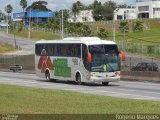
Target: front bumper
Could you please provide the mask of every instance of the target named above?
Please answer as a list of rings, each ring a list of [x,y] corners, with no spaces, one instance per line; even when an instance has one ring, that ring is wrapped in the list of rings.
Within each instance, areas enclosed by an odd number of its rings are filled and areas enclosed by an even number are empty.
[[[120,81],[120,72],[113,72],[111,73],[91,73],[91,75],[89,79],[89,81],[94,82],[116,82]]]
[[[107,78],[99,77],[90,77],[90,81],[95,82],[116,82],[120,81],[120,76],[115,76],[117,77],[105,77]]]

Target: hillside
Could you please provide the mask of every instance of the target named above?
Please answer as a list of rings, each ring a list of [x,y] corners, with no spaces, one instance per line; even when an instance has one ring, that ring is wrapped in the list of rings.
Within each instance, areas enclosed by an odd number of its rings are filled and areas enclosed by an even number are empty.
[[[160,36],[159,32],[160,28],[160,19],[150,19],[148,20],[143,20],[144,30],[143,32],[137,33],[133,33],[132,30],[132,23],[136,20],[128,20],[129,24],[129,31],[130,31],[129,33],[125,33],[125,36],[130,36],[131,38],[133,37],[139,39],[139,38],[142,39],[149,41],[148,40],[152,42],[152,40],[149,39],[152,38],[153,40],[153,41],[160,42]],[[110,33],[110,35],[108,36],[112,37],[113,35],[112,36],[113,26],[113,21],[99,21],[101,22],[85,23],[85,24],[89,25],[89,26],[94,33],[98,32],[100,28],[102,28],[107,29]],[[122,40],[124,36],[124,33],[121,33],[119,30],[119,25],[120,21],[116,21],[115,23],[116,29],[116,37],[118,37],[117,40]],[[122,37],[119,37],[120,36]]]
[[[145,19],[147,20],[143,20],[144,31],[142,32],[132,32],[132,23],[134,22],[133,20],[129,20],[129,32],[127,33],[123,33],[119,31],[119,25],[120,21],[116,21],[116,41],[119,46],[119,48],[125,51],[126,52],[130,53],[143,54],[160,58],[160,19]],[[101,28],[103,28],[109,31],[109,37],[106,39],[113,40],[113,22],[111,21],[103,21],[103,22],[85,23],[85,24],[89,25],[92,31],[96,34],[99,30]]]
[[[15,51],[19,49],[17,48],[16,48],[13,46],[9,44],[5,43],[0,43],[0,54],[2,54],[10,52],[14,52]]]

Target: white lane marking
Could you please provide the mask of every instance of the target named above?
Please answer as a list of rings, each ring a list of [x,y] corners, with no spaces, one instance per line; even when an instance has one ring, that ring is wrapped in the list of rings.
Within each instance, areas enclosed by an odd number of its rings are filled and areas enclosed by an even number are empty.
[[[8,78],[4,78],[0,77],[4,80],[2,81],[12,81]],[[1,79],[0,81],[1,83]]]
[[[159,97],[155,97],[142,95],[138,95],[126,93],[115,92],[111,91],[105,91],[101,90],[99,91],[95,90],[94,92],[102,92],[116,95],[117,96],[123,97],[120,95],[127,96],[134,96],[138,98],[143,98],[156,99],[160,99]]]
[[[140,82],[140,81],[139,82],[136,82],[136,81],[120,81],[119,83],[123,85],[125,85],[123,84],[124,83],[128,85],[128,84],[132,86],[132,85],[135,86],[135,85],[145,85],[146,86],[146,85],[150,85],[150,86],[156,86],[156,87],[160,87],[160,84],[159,83],[145,82],[145,81],[144,82]],[[133,84],[134,84],[134,85]]]
[[[114,90],[121,90],[126,92],[131,91],[129,92],[134,92],[138,90],[133,90],[127,89],[123,88],[125,89],[121,88],[117,88]],[[141,92],[146,93],[159,94],[160,96],[160,93],[156,92],[147,91],[141,90],[138,91]]]

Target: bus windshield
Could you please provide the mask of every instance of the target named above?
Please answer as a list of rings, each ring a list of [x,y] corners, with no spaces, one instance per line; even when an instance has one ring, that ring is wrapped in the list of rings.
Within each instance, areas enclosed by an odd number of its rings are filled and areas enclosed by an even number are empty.
[[[90,68],[91,72],[109,72],[120,71],[120,68],[119,57],[117,45],[91,45],[89,46],[88,47],[90,52],[92,56],[92,61],[90,65]]]

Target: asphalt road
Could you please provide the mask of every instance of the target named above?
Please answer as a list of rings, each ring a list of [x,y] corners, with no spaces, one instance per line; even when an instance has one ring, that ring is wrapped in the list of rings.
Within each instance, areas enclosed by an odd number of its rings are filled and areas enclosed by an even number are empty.
[[[0,42],[3,42],[8,43],[14,46],[15,45],[15,41],[16,39],[16,45],[20,47],[22,50],[16,52],[10,53],[8,54],[13,55],[24,55],[33,54],[34,52],[34,47],[35,41],[32,41],[25,38],[17,37],[17,35],[14,39],[14,36],[13,35],[9,35],[4,32],[0,32]]]
[[[60,90],[64,90],[77,92],[91,94],[99,95],[110,96],[121,98],[138,99],[149,100],[153,100],[160,101],[160,84],[150,83],[134,82],[122,81],[114,83],[110,83],[110,85],[108,86],[103,86],[100,84],[91,84],[77,85],[72,82],[61,81],[59,80],[56,82],[47,82],[46,80],[38,78],[35,74],[16,73],[0,72],[0,84],[8,84],[22,86],[26,86],[38,88],[43,88]]]

